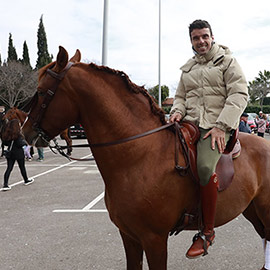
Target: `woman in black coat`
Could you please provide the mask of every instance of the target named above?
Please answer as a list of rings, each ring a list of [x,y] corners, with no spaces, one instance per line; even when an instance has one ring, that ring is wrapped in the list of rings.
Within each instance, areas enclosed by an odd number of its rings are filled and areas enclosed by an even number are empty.
[[[7,167],[6,171],[4,175],[4,182],[3,186],[2,191],[7,191],[11,189],[11,188],[8,184],[9,177],[12,170],[16,160],[18,164],[20,169],[21,174],[23,177],[25,185],[28,185],[34,182],[33,178],[28,179],[25,166],[25,157],[23,149],[23,146],[27,144],[21,132],[21,127],[19,121],[16,119],[10,121],[6,124],[2,133],[2,137],[3,143],[7,146],[10,153],[9,152],[6,156],[7,162]]]

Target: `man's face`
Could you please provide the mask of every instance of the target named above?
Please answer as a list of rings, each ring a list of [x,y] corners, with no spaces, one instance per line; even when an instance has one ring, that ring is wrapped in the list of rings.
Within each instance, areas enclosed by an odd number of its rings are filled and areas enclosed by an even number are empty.
[[[246,124],[248,120],[248,117],[245,116],[241,116],[240,120],[244,121]]]
[[[214,41],[214,36],[211,36],[211,34],[209,28],[205,28],[201,29],[194,29],[191,33],[191,41],[192,45],[196,52],[200,55],[204,55],[210,51],[212,44],[213,39]]]

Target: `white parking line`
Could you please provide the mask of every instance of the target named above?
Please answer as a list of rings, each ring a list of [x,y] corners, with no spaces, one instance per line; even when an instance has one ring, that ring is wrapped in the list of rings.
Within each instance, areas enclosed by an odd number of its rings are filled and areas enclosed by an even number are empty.
[[[108,211],[105,209],[91,209],[94,205],[100,201],[104,196],[104,192],[103,192],[92,201],[88,204],[82,209],[65,209],[55,210],[52,212],[59,213],[74,213],[97,212],[101,213],[106,212]],[[30,178],[37,178],[44,175],[52,172],[75,163],[79,161],[72,161],[67,163],[66,163],[41,173],[33,176]],[[10,185],[11,187],[16,186],[25,182],[23,180]],[[97,170],[90,172],[89,170],[85,172],[88,173],[99,173],[99,171]],[[92,156],[92,154],[88,155],[81,158],[86,158]],[[79,167],[77,168],[69,168],[72,169],[80,169],[83,167]],[[88,166],[82,168],[84,168],[84,169]],[[95,167],[97,166],[95,165],[94,165]]]
[[[103,192],[98,196],[96,198],[83,208],[81,209],[63,209],[55,210],[52,212],[57,213],[76,213],[95,212],[100,213],[107,212],[107,210],[105,209],[91,209],[94,205],[98,203],[100,200],[104,198],[104,192]]]
[[[73,161],[66,163],[59,166],[46,171],[36,175],[30,177],[33,178],[37,178],[41,176],[52,172],[67,166],[71,166],[69,165],[72,164],[76,162],[79,162],[77,161]],[[11,187],[18,185],[22,183],[24,183],[23,179],[22,181],[17,182],[13,184],[10,184]],[[92,156],[92,154],[91,154],[89,155],[88,155],[82,158],[86,158]]]
[[[83,208],[83,210],[87,210],[91,209],[94,205],[102,199],[104,198],[104,193],[103,191],[100,195],[87,205]]]

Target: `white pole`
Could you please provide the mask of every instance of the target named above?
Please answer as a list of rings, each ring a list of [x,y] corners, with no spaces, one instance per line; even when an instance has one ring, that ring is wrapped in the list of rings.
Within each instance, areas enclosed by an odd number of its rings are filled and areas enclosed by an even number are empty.
[[[161,0],[159,0],[159,54],[158,58],[159,56],[158,67],[158,74],[159,90],[159,104],[160,108],[162,106],[161,101]]]
[[[108,0],[104,0],[104,4],[103,21],[103,32],[102,49],[102,65],[107,65],[107,37],[108,19]]]

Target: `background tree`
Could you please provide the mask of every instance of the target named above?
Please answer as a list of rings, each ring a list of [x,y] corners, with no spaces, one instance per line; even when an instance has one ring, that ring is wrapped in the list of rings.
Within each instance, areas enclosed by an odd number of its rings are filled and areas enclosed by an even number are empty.
[[[15,47],[13,46],[13,42],[12,35],[13,34],[9,33],[9,37],[8,50],[8,56],[7,60],[8,62],[11,61],[18,61],[17,53]]]
[[[8,107],[18,106],[18,107],[22,104],[32,96],[36,90],[37,84],[37,71],[32,70],[27,66],[17,61],[9,61],[0,67],[0,101]]]
[[[43,16],[41,16],[38,30],[37,34],[38,40],[37,42],[38,52],[37,51],[38,56],[36,64],[36,69],[39,69],[44,66],[48,64],[52,61],[52,56],[50,56],[48,52],[47,39],[45,29],[43,23]]]
[[[149,94],[157,101],[155,102],[158,102],[159,96],[159,85],[155,85],[157,86],[148,89]],[[169,95],[169,89],[166,85],[162,85],[164,86],[161,86],[161,104]]]
[[[32,69],[30,62],[30,60],[28,48],[26,41],[24,41],[23,46],[23,54],[22,56],[21,63],[31,68]]]
[[[263,70],[265,72],[259,71],[259,76],[254,78],[256,79],[251,82],[249,82],[248,89],[250,97],[250,103],[253,104],[259,103],[261,109],[264,103],[264,100],[266,97],[270,92],[270,71]]]

